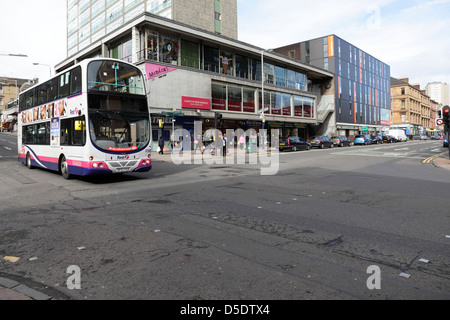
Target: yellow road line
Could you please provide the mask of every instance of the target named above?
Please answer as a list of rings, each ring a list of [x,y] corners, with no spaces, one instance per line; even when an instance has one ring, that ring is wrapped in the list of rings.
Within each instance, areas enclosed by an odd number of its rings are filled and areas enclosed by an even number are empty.
[[[447,154],[447,152],[443,152],[443,153],[436,155],[432,156],[428,158],[423,161],[424,164],[428,164],[430,163],[437,158],[446,154]]]

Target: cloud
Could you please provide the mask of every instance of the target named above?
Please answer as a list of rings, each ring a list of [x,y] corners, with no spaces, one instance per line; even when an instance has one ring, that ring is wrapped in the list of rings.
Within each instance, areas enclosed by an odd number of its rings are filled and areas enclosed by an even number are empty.
[[[56,0],[48,0],[32,1],[24,0],[2,1],[1,5],[2,17],[2,25],[7,26],[7,31],[2,33],[2,40],[0,43],[0,52],[5,53],[19,53],[27,55],[30,58],[18,58],[0,57],[0,76],[27,78],[31,78],[38,77],[43,80],[49,77],[49,72],[48,67],[40,66],[33,66],[34,62],[51,65],[54,65],[64,59],[66,55],[66,1]]]
[[[317,0],[312,6],[310,1],[275,0],[239,0],[239,34],[240,40],[265,48],[272,48],[316,38],[331,34],[335,34],[373,56],[390,65],[392,74],[399,77],[407,77],[423,86],[432,81],[450,82],[450,59],[444,56],[450,51],[450,40],[448,35],[450,0],[431,0],[426,1],[386,0],[373,1],[363,0],[338,1],[332,0]]]

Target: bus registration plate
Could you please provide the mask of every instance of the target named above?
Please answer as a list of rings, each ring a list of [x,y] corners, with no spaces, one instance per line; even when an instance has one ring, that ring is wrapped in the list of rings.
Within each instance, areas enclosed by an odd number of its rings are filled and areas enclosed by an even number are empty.
[[[117,172],[126,172],[130,171],[130,168],[117,168]]]

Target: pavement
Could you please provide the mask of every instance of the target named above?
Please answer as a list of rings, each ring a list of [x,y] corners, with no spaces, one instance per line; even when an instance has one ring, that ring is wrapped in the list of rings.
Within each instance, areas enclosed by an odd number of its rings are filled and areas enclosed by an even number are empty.
[[[442,156],[434,160],[434,165],[441,168],[445,169],[450,170],[450,160],[449,156],[445,157],[446,156]]]
[[[17,281],[11,279],[0,277],[0,301],[7,300],[12,300],[16,301],[21,300],[38,300],[43,301],[48,300],[52,300],[54,298],[42,292],[29,287]]]

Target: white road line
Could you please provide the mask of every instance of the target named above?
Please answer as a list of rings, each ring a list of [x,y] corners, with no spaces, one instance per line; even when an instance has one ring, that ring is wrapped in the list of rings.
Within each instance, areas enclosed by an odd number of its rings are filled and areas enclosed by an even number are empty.
[[[7,150],[12,151],[12,149],[8,147],[3,147]]]

